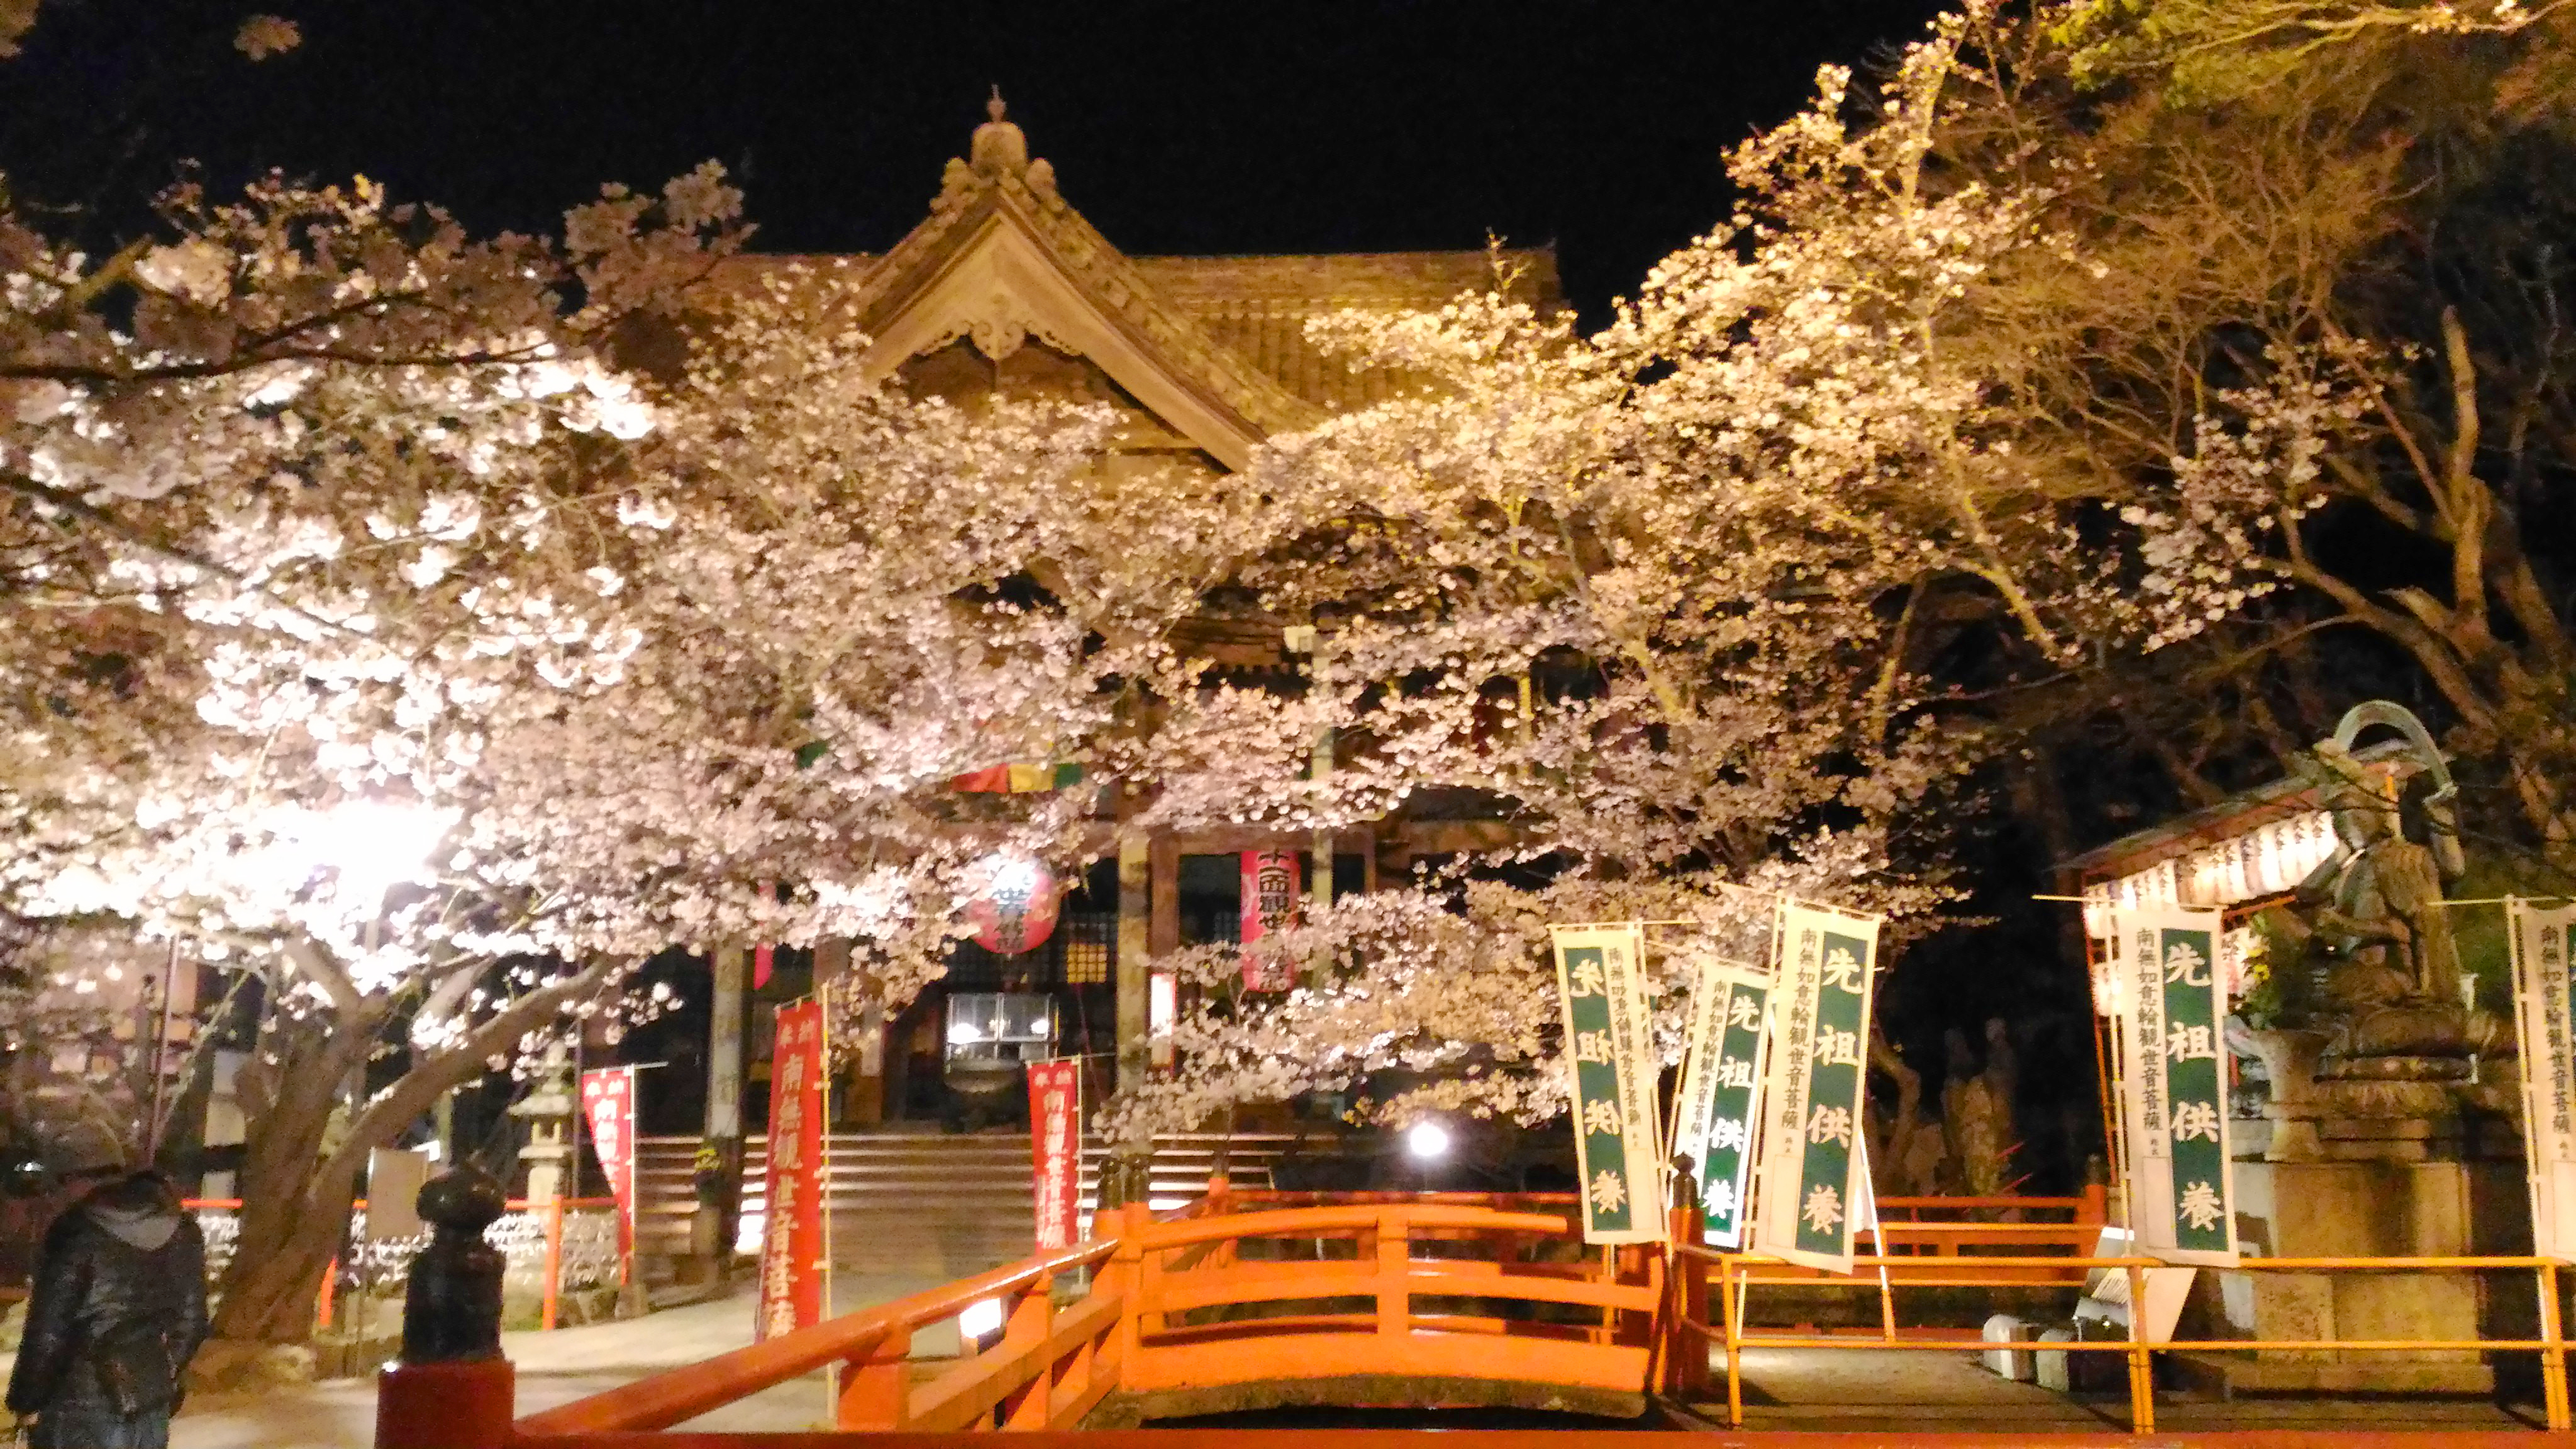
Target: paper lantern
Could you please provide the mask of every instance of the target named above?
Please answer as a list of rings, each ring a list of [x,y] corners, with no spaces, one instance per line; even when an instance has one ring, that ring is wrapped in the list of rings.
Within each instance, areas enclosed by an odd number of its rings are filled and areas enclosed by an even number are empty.
[[[998,955],[1018,955],[1034,949],[1048,940],[1057,921],[1060,894],[1054,877],[1043,864],[1032,859],[1018,858],[995,863],[990,886],[966,908],[969,921],[977,928],[974,940]]]

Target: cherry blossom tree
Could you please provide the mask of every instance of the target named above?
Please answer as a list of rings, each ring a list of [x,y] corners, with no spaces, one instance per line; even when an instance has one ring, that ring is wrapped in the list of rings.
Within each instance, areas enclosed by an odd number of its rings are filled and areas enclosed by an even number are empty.
[[[2037,290],[2106,280],[2105,239],[2075,205],[2094,163],[2068,139],[2031,141],[1997,165],[1999,116],[2028,112],[2026,53],[2047,43],[2047,21],[1979,3],[1942,19],[1866,94],[1829,66],[1811,107],[1733,154],[1739,214],[1659,265],[1609,329],[1589,338],[1497,290],[1426,314],[1332,318],[1313,335],[1359,362],[1425,379],[1424,388],[1273,443],[1257,466],[1273,542],[1240,570],[1273,613],[1323,625],[1322,662],[1302,699],[1212,692],[1179,709],[1155,747],[1213,763],[1209,796],[1166,796],[1167,815],[1255,798],[1255,814],[1301,827],[1371,818],[1431,791],[1466,794],[1512,825],[1521,859],[1554,858],[1571,889],[1796,870],[1820,827],[1905,859],[1814,886],[1830,897],[1929,885],[1949,790],[2016,744],[1972,708],[1953,660],[1964,653],[2005,684],[2053,676],[2184,640],[2282,583],[2261,542],[2279,522],[2243,502],[2306,487],[2329,438],[2360,412],[2361,393],[2321,368],[2282,367],[2211,397],[2225,425],[2178,431],[2155,470],[2105,466],[2106,447],[2070,424]],[[1460,932],[1420,902],[1375,906],[1321,935],[1316,950],[1396,973],[1355,1000],[1442,999],[1402,975],[1458,946],[1386,947],[1393,919],[1440,937]],[[1257,1031],[1326,1030],[1337,1002],[1313,998],[1225,1004],[1198,1101],[1227,1073],[1280,1076]],[[1449,1007],[1416,1032],[1356,1033],[1315,1059],[1393,1064],[1369,1051],[1423,1052]],[[1328,728],[1343,741],[1332,772],[1299,775],[1306,743]],[[1529,1057],[1513,1032],[1476,1026],[1513,1054]]]
[[[242,1253],[225,1283],[220,1332],[233,1338],[297,1339],[364,1154],[566,1009],[591,1002],[638,946],[542,925],[562,917],[561,896],[478,842],[476,803],[457,790],[517,705],[612,681],[637,639],[607,608],[616,500],[584,496],[582,480],[653,421],[631,383],[597,358],[604,330],[703,270],[730,242],[739,200],[710,167],[647,199],[616,192],[575,214],[565,247],[515,237],[473,242],[437,211],[392,204],[373,186],[311,190],[269,181],[220,206],[183,187],[166,200],[164,234],[97,259],[48,241],[27,216],[0,217],[0,395],[0,559],[11,753],[0,777],[1,888],[32,917],[121,921],[261,980],[260,1037],[241,1084],[248,1118]],[[407,1026],[417,1053],[392,1087],[367,1095],[365,1068]]]
[[[937,971],[968,901],[1013,854],[1066,857],[1085,846],[1087,795],[993,809],[948,789],[953,775],[1007,758],[1081,758],[1091,737],[1122,728],[1119,680],[1158,668],[1171,620],[1195,608],[1208,520],[1150,471],[1100,465],[1115,419],[1096,409],[915,400],[865,372],[865,340],[837,321],[853,279],[803,264],[720,264],[740,202],[711,168],[645,197],[616,189],[568,218],[564,242],[468,242],[435,214],[389,206],[378,193],[261,188],[229,208],[173,197],[173,238],[94,265],[19,228],[0,476],[14,499],[0,601],[25,622],[4,659],[16,751],[0,781],[0,820],[14,844],[0,886],[30,915],[125,921],[258,977],[265,994],[246,1097],[243,1245],[222,1292],[221,1335],[296,1339],[364,1157],[448,1090],[615,1000],[634,962],[666,946],[858,938],[872,998],[897,1005]],[[133,333],[103,315],[128,300]]]
[[[1174,1026],[1175,1071],[1113,1100],[1101,1115],[1102,1132],[1113,1140],[1197,1129],[1235,1106],[1285,1101],[1302,1093],[1362,1089],[1383,1072],[1423,1079],[1354,1109],[1367,1121],[1400,1126],[1430,1114],[1542,1124],[1568,1110],[1568,1089],[1549,925],[1572,921],[1655,920],[1647,963],[1657,1048],[1664,1065],[1679,1062],[1698,965],[1709,954],[1759,967],[1768,960],[1770,912],[1779,891],[1832,895],[1919,921],[1944,898],[1941,889],[1907,879],[1856,835],[1808,840],[1733,881],[1700,871],[1612,882],[1575,873],[1536,889],[1491,879],[1456,879],[1339,898],[1249,946],[1207,945],[1160,959],[1192,994]],[[1252,974],[1291,985],[1279,992],[1246,989],[1247,964]]]

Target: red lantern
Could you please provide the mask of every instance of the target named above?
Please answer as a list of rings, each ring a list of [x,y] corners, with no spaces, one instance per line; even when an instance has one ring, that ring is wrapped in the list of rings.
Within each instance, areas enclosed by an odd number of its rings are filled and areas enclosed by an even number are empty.
[[[1042,863],[1024,857],[1000,862],[986,891],[967,906],[968,920],[977,927],[975,941],[998,955],[1018,955],[1034,949],[1047,941],[1057,921],[1060,894],[1056,880]]]

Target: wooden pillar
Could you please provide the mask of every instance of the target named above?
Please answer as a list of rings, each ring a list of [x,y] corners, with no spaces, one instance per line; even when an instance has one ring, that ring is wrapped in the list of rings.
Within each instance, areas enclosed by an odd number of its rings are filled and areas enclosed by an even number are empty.
[[[837,1097],[838,1125],[873,1126],[882,1120],[883,1080],[882,1021],[874,1006],[835,1015],[834,1029],[850,1033],[851,1041],[835,1041],[835,1050],[846,1051],[849,1064],[847,1078]],[[857,983],[845,983],[852,971],[852,951],[848,940],[829,939],[817,942],[813,949],[813,985],[818,996],[828,989],[852,990]]]
[[[1319,829],[1314,836],[1312,848],[1313,862],[1309,890],[1311,904],[1319,910],[1331,906],[1334,896],[1334,864],[1336,837],[1332,829]],[[1310,758],[1310,777],[1321,789],[1334,772],[1336,761],[1335,731],[1327,726],[1318,733]],[[1323,648],[1319,641],[1314,648],[1311,669],[1314,690],[1322,691],[1327,685],[1327,672]]]
[[[1119,837],[1118,911],[1115,959],[1117,1089],[1123,1093],[1141,1088],[1149,1076],[1149,1023],[1148,960],[1151,954],[1151,874],[1148,842],[1141,832],[1123,829]]]
[[[1178,877],[1181,855],[1179,838],[1168,833],[1155,836],[1149,846],[1150,894],[1149,942],[1151,958],[1158,959],[1180,949],[1180,923],[1178,909]],[[1171,1047],[1167,1039],[1159,1044],[1149,1041],[1149,1067],[1160,1069],[1172,1066]]]
[[[1180,946],[1177,881],[1180,862],[1180,843],[1176,837],[1164,833],[1153,838],[1149,851],[1151,904],[1149,952],[1157,957],[1177,951]]]
[[[746,951],[740,946],[719,947],[714,956],[704,1144],[714,1150],[717,1160],[717,1202],[700,1206],[693,1232],[692,1250],[720,1277],[729,1266],[740,1205],[743,1140],[741,1101],[743,1064]]]

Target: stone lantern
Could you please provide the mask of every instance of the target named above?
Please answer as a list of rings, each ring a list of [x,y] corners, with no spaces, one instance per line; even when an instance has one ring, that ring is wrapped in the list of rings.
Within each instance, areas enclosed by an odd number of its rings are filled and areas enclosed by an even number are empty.
[[[540,1065],[541,1078],[529,1096],[508,1108],[510,1115],[524,1119],[529,1123],[529,1141],[518,1154],[527,1165],[527,1199],[533,1206],[563,1197],[566,1177],[572,1168],[574,1148],[569,1131],[576,1106],[569,1055],[560,1043],[549,1046]]]

